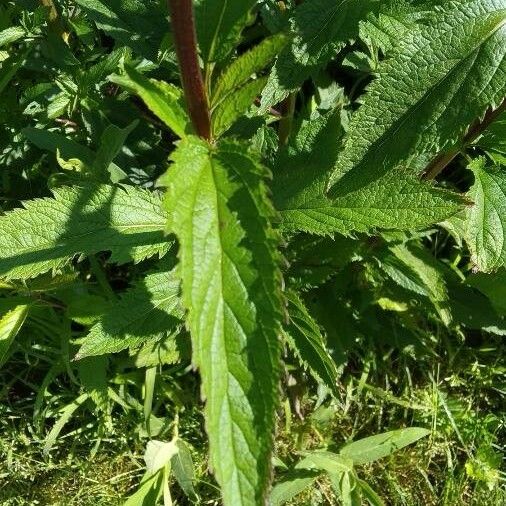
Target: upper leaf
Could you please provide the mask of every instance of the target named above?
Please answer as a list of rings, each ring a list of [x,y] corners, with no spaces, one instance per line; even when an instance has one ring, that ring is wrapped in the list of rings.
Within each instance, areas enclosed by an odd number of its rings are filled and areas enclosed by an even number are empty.
[[[290,92],[294,91],[316,70],[333,58],[349,39],[353,39],[358,35],[359,21],[365,18],[366,14],[373,9],[376,0],[306,0],[297,7],[291,22],[291,29],[294,34],[293,42],[280,53],[262,97],[262,109],[265,110],[284,99]]]
[[[173,155],[174,163],[162,181],[168,185],[166,202],[169,216],[169,228],[179,238],[183,297],[193,344],[193,359],[201,374],[203,395],[206,400],[206,425],[209,436],[211,463],[221,487],[225,506],[264,504],[270,480],[270,465],[274,426],[274,413],[278,400],[278,385],[280,364],[279,325],[281,317],[281,278],[276,250],[277,237],[270,224],[273,214],[263,182],[266,171],[248,156],[245,145],[225,143],[215,148],[196,138],[190,137],[180,143]]]
[[[124,263],[132,260],[136,262],[153,255],[163,255],[170,246],[163,234],[166,218],[158,196],[148,191],[128,186],[123,188],[103,185],[92,187],[64,187],[54,190],[54,198],[35,199],[24,203],[24,209],[15,209],[0,218],[0,275],[8,278],[30,278],[52,269],[60,268],[76,255],[111,251],[111,261]]]
[[[503,0],[473,0],[455,1],[451,0],[433,11],[429,21],[418,29],[410,31],[380,68],[379,77],[370,85],[359,109],[352,119],[344,148],[330,182],[334,183],[339,179],[337,187],[347,191],[354,190],[399,165],[407,164],[418,170],[440,152],[453,147],[473,121],[484,114],[488,107],[497,107],[504,98],[504,74],[506,70],[506,6]]]
[[[238,1],[222,0],[196,0],[195,5],[195,12],[198,38],[202,59],[207,63],[219,61],[225,58],[233,49],[236,46],[241,34],[242,30],[248,22],[250,11],[257,2],[257,0],[242,0]]]

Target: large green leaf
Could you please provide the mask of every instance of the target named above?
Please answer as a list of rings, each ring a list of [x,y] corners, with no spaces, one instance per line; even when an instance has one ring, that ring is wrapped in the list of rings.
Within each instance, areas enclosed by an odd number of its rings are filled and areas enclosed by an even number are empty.
[[[176,334],[181,329],[184,313],[181,307],[179,294],[180,286],[179,276],[173,271],[148,274],[144,279],[129,290],[121,298],[91,329],[82,344],[76,359],[99,354],[116,353],[127,348],[135,348],[149,342],[153,343],[159,340]]]
[[[278,239],[270,224],[273,214],[264,184],[265,170],[248,155],[246,146],[229,142],[214,147],[196,138],[190,137],[181,142],[172,156],[175,163],[169,169],[163,181],[168,187],[166,198],[170,229],[179,238],[183,297],[193,344],[193,359],[201,374],[207,429],[209,435],[211,464],[221,487],[225,506],[264,504],[269,485],[274,426],[274,412],[278,402],[278,385],[280,366],[281,277],[276,249]]]
[[[247,23],[250,15],[250,11],[258,0],[195,0],[195,10],[198,38],[201,55],[205,63],[214,62],[224,59],[238,43],[242,30]]]
[[[483,115],[488,107],[497,107],[504,99],[504,74],[506,70],[506,5],[503,0],[450,0],[432,12],[429,20],[419,28],[410,31],[381,66],[378,77],[369,87],[357,112],[352,119],[344,147],[331,180],[331,184],[339,180],[335,191],[353,191],[400,165],[409,165],[416,173],[439,153],[454,147],[471,123]]]
[[[472,259],[479,270],[487,272],[506,266],[506,169],[497,167],[486,167],[486,159],[480,158],[470,163],[470,168],[473,172],[475,180],[468,194],[474,205],[466,209],[465,228],[465,238],[471,251]]]
[[[9,212],[0,218],[0,275],[8,278],[29,278],[50,270],[60,268],[77,255],[111,251],[111,261],[121,263],[132,261],[138,262],[149,256],[164,255],[170,244],[163,235],[166,217],[157,195],[148,191],[128,186],[122,188],[104,185],[93,187],[64,187],[54,190],[54,198],[35,199],[24,203],[24,208]]]
[[[340,134],[339,115],[331,114],[316,120],[305,122],[296,136],[291,147],[277,159],[273,191],[277,207],[282,213],[283,227],[289,230],[328,235],[338,232],[347,235],[353,232],[369,232],[379,229],[407,230],[427,227],[456,213],[462,206],[464,199],[458,195],[421,181],[407,170],[400,169],[387,173],[377,180],[367,183],[353,191],[337,195],[331,199],[326,194],[327,178],[334,165],[339,147],[336,141]]]

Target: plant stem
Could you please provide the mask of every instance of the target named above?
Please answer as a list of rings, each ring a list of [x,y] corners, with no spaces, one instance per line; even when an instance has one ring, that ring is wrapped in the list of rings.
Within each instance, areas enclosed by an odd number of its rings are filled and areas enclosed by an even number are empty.
[[[171,21],[176,51],[180,69],[182,83],[192,123],[196,132],[199,136],[209,140],[211,136],[210,114],[208,100],[198,59],[195,24],[193,11],[192,0],[168,0],[171,17]]]
[[[296,101],[297,93],[291,93],[280,105],[282,117],[279,122],[278,132],[279,142],[279,146],[284,146],[287,142],[289,138],[291,131],[292,127]]]
[[[504,99],[500,106],[495,109],[488,109],[482,120],[478,120],[472,124],[467,133],[464,137],[460,145],[447,152],[440,153],[427,167],[424,173],[424,179],[429,180],[435,179],[446,167],[462,150],[462,148],[467,146],[477,139],[490,124],[497,119],[500,114],[506,110],[506,99]]]

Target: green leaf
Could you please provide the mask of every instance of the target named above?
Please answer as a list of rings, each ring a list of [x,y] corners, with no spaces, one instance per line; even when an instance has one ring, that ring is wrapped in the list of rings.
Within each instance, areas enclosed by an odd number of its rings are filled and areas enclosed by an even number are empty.
[[[491,153],[492,155],[501,156],[501,162],[506,165],[506,112],[504,112],[485,130],[484,134],[475,142],[479,147]]]
[[[2,307],[2,311],[0,313],[0,366],[4,364],[10,347],[14,339],[18,333],[27,317],[29,309],[29,304],[17,304],[4,312],[6,308]]]
[[[498,313],[506,315],[506,269],[503,268],[491,275],[483,273],[477,273],[468,277],[466,281],[469,285],[476,288],[488,297]]]
[[[359,109],[352,118],[344,148],[330,182],[341,192],[355,190],[400,165],[408,164],[416,173],[439,153],[452,148],[461,138],[470,124],[483,115],[489,107],[497,107],[504,98],[504,74],[506,70],[506,33],[504,29],[506,10],[503,0],[477,0],[451,1],[433,11],[429,20],[419,28],[410,31],[380,67],[378,78],[370,85]]]
[[[318,477],[319,473],[300,469],[302,470],[297,470],[280,482],[275,485],[271,493],[271,502],[272,506],[280,506],[286,503],[310,487],[315,482]]]
[[[24,51],[20,51],[11,56],[7,59],[2,62],[0,69],[0,95],[19,70],[24,64],[28,55],[32,48],[29,48]]]
[[[47,271],[61,268],[77,255],[82,254],[87,255],[103,251],[111,251],[110,261],[119,263],[138,262],[150,256],[165,254],[170,245],[163,233],[166,217],[157,194],[133,187],[119,187],[100,185],[93,187],[64,187],[53,190],[54,198],[35,199],[24,203],[24,208],[11,211],[0,218],[0,275],[8,279],[17,278],[30,278]]]
[[[281,52],[270,76],[262,97],[261,105],[263,111],[283,100],[291,91],[296,91],[307,78],[330,60],[335,57],[339,50],[343,48],[348,40],[353,39],[358,35],[359,21],[374,8],[375,0],[306,0],[297,7],[291,22],[291,30],[294,34],[292,43]]]
[[[154,440],[148,441],[146,451],[144,457],[146,463],[147,471],[151,473],[155,473],[170,463],[172,458],[177,454],[178,448],[175,441],[165,442]]]
[[[190,501],[194,502],[198,502],[199,499],[194,486],[195,480],[195,470],[191,454],[187,444],[181,439],[177,439],[175,443],[177,447],[178,451],[171,459],[171,463],[173,474],[181,488]]]
[[[289,39],[285,34],[277,34],[266,38],[252,49],[243,54],[231,63],[220,76],[217,82],[212,96],[211,105],[214,107],[228,95],[246,82],[254,75],[266,67],[277,55],[281,49],[285,46]]]
[[[371,232],[379,229],[396,230],[421,229],[432,225],[458,212],[466,201],[459,195],[436,187],[432,184],[421,181],[407,170],[399,168],[386,174],[377,180],[363,185],[353,191],[340,193],[331,199],[326,195],[327,179],[335,163],[339,147],[337,140],[341,131],[339,114],[332,113],[315,120],[303,123],[290,148],[277,159],[273,189],[277,209],[281,212],[284,228],[291,231],[303,231],[320,235],[331,235],[337,232],[346,235],[356,232]]]
[[[184,304],[188,312],[187,320],[192,336],[193,360],[201,375],[203,396],[206,400],[205,413],[210,445],[210,457],[226,506],[263,504],[269,485],[274,426],[274,412],[278,403],[278,383],[280,371],[280,361],[281,279],[276,250],[278,239],[270,224],[273,214],[264,184],[265,170],[250,157],[244,144],[224,143],[216,148],[194,137],[182,141],[172,156],[174,163],[162,180],[168,187],[166,201],[169,218],[169,230],[175,233],[180,243],[179,252]]]
[[[451,324],[452,318],[450,308],[448,290],[444,275],[443,267],[426,249],[412,245],[411,244],[391,246],[390,250],[395,256],[407,269],[406,277],[417,287],[413,288],[409,284],[401,283],[398,278],[393,278],[403,287],[414,291],[428,297],[434,306],[442,320],[447,325]]]
[[[253,104],[256,97],[258,96],[265,85],[267,78],[264,77],[250,82],[228,95],[224,101],[220,102],[212,112],[212,128],[214,136],[218,137],[231,127]]]
[[[333,475],[336,474],[341,473],[352,472],[354,463],[350,457],[340,454],[339,455],[328,451],[320,450],[314,450],[307,453],[305,457],[296,465],[297,469],[317,469]]]
[[[110,76],[110,80],[136,94],[144,101],[148,108],[166,124],[175,133],[182,138],[192,131],[191,123],[185,108],[182,90],[171,84],[153,79],[149,79],[144,76],[131,67],[125,66],[125,73],[122,75],[116,75]]]
[[[311,374],[318,383],[323,382],[334,395],[338,395],[337,383],[338,377],[338,373],[336,365],[329,353],[324,338],[318,325],[309,313],[303,302],[294,291],[289,291],[285,294],[288,301],[288,311],[290,319],[290,323],[285,332],[290,347],[294,352],[300,361],[302,366],[308,369]]]
[[[139,54],[152,61],[157,61],[157,52],[163,38],[167,31],[167,9],[162,7],[166,3],[149,0],[76,0],[77,4],[84,10],[88,18],[94,21],[99,28],[122,45],[130,47]]]
[[[134,120],[132,123],[123,129],[111,124],[107,126],[102,135],[101,138],[100,146],[96,154],[93,165],[94,170],[100,177],[109,168],[114,159],[120,152],[129,134],[135,129],[138,124],[138,120]],[[127,176],[123,171],[119,172],[116,171],[111,174],[113,183],[117,183],[119,179],[123,179]]]
[[[430,434],[429,430],[422,428],[413,427],[409,428],[396,430],[368,437],[348,444],[340,450],[339,455],[351,459],[355,465],[360,465],[367,464],[388,456],[396,451],[405,447]]]
[[[176,272],[172,271],[148,274],[143,280],[127,291],[115,305],[92,328],[84,340],[76,357],[78,359],[89,356],[116,353],[128,348],[136,348],[146,343],[156,341],[170,337],[174,339],[176,334],[181,330],[182,320],[184,313],[181,307],[179,298],[180,282]]]
[[[25,29],[19,26],[12,26],[0,31],[0,47],[10,44],[24,37],[26,33]]]
[[[506,266],[506,172],[503,168],[495,167],[487,168],[485,158],[478,158],[471,163],[469,167],[473,172],[475,180],[468,194],[474,205],[466,209],[465,228],[465,238],[471,252],[472,261],[480,271],[491,272]]]
[[[235,47],[239,41],[242,30],[246,25],[249,19],[251,10],[257,2],[257,0],[243,0],[239,1],[219,0],[195,0],[195,13],[199,46],[202,58],[206,64],[223,60]]]

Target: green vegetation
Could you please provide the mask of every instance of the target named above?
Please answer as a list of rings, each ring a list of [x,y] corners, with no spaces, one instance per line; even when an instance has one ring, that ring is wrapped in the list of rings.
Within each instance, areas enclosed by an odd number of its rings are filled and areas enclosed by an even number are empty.
[[[6,0],[0,8],[0,505],[105,505],[344,506],[505,505],[506,336],[506,2],[502,0],[168,0]]]

